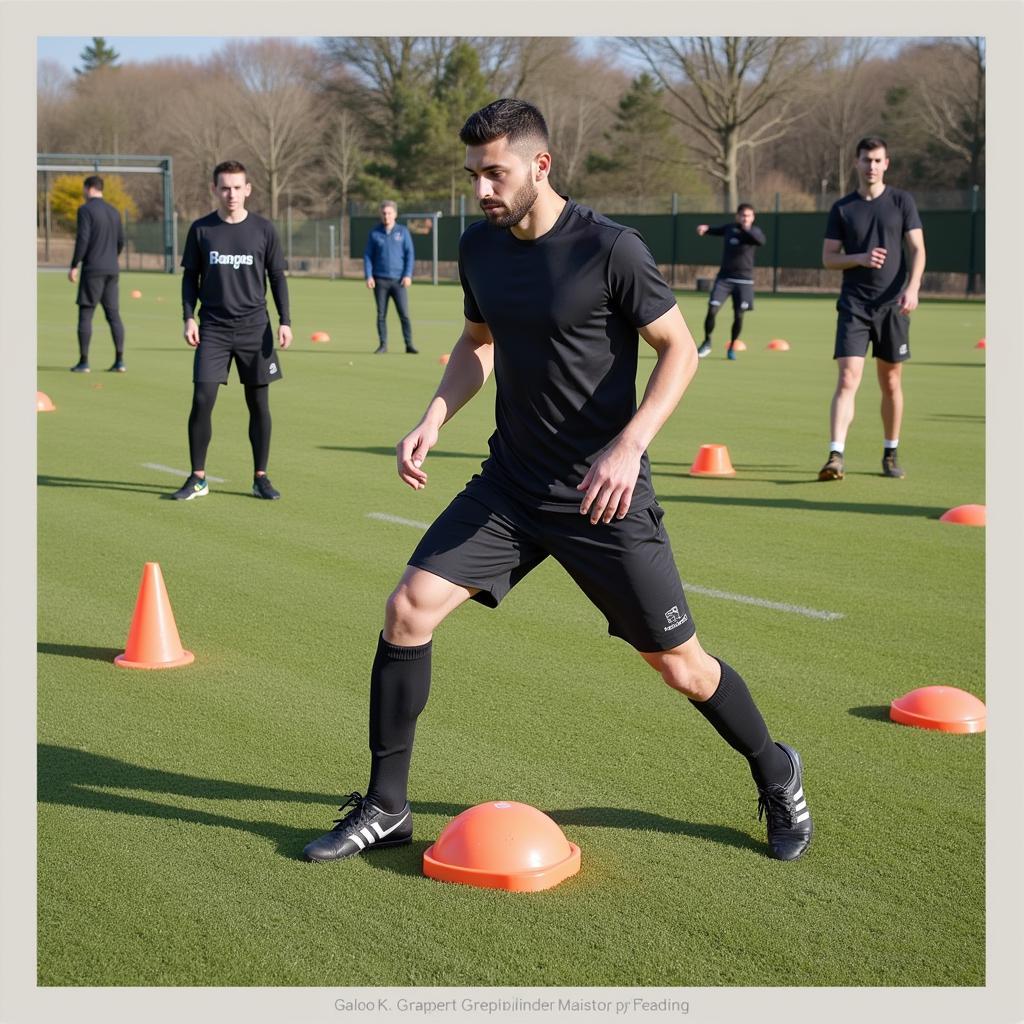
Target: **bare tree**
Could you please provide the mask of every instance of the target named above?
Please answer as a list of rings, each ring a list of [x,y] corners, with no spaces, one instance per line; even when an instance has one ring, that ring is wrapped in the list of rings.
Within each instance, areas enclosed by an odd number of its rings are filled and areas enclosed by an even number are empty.
[[[481,59],[481,66],[494,93],[503,97],[519,97],[529,85],[542,76],[552,77],[566,60],[576,57],[577,43],[572,37],[487,37],[476,40]]]
[[[220,53],[219,59],[237,82],[240,92],[235,124],[254,161],[257,178],[265,189],[271,218],[278,218],[280,196],[310,161],[317,148],[320,110],[315,91],[304,70],[315,64],[315,50],[281,39],[264,39],[253,42],[229,42]]]
[[[691,145],[702,168],[720,183],[725,210],[734,209],[738,201],[737,179],[741,152],[781,138],[804,112],[793,104],[802,78],[814,64],[814,55],[807,41],[792,37],[631,37],[623,41],[626,51],[643,59],[657,80],[675,102],[666,109],[694,135]]]

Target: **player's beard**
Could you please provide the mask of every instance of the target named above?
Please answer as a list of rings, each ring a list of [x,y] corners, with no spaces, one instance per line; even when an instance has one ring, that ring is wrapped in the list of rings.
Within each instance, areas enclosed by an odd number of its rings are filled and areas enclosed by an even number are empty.
[[[485,210],[485,215],[488,223],[494,228],[507,228],[519,223],[529,213],[537,198],[539,193],[533,182],[529,180],[516,191],[505,205],[505,209],[495,215]]]

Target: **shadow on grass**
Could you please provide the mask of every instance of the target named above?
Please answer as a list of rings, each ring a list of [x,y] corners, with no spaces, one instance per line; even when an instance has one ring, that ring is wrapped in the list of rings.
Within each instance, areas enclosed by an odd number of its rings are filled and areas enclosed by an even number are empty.
[[[963,368],[976,368],[985,369],[985,362],[931,362],[921,361],[914,359],[911,363],[912,366]]]
[[[886,705],[869,705],[854,707],[849,709],[849,714],[853,716],[879,722],[890,723],[890,708]]]
[[[323,450],[353,452],[387,457],[394,460],[396,456],[395,447],[373,446],[360,447],[356,446],[328,445],[318,445],[318,449]],[[487,458],[487,454],[450,451],[440,450],[435,448],[430,450],[429,455],[430,459],[443,458],[460,458],[473,459],[482,461]]]
[[[344,797],[334,794],[292,790],[204,778],[142,766],[97,753],[45,743],[37,746],[38,799],[41,803],[237,829],[272,841],[279,856],[292,860],[301,859],[303,847],[320,832],[285,825],[275,821],[247,819],[164,803],[148,797],[181,796],[190,798],[266,802],[310,803],[325,807],[323,831],[331,827],[326,808],[336,808]],[[728,827],[683,821],[640,810],[608,807],[580,807],[548,811],[559,825],[637,829],[685,835],[730,846],[764,852],[761,845],[742,832]],[[431,843],[416,840],[408,846],[378,851],[368,861],[381,869],[401,874],[418,875],[422,873],[422,853]],[[466,809],[464,805],[426,801],[412,802],[414,812],[453,817]],[[109,790],[137,790],[143,795],[124,795]]]
[[[92,647],[79,645],[38,642],[37,647],[37,654],[48,654],[107,662],[112,662],[116,656],[123,653],[123,649],[114,649],[103,647]]]
[[[166,494],[166,488],[153,485],[146,485],[131,481],[117,481],[67,477],[41,474],[37,476],[37,486],[84,488],[144,493],[162,495]]]
[[[774,508],[806,511],[845,512],[878,515],[921,517],[937,520],[947,509],[942,507],[873,503],[862,503],[827,501],[818,501],[803,499],[734,497],[723,494],[713,496],[709,495],[659,496],[659,503],[677,502],[692,504],[726,505],[749,508]],[[781,485],[794,481],[779,481]]]

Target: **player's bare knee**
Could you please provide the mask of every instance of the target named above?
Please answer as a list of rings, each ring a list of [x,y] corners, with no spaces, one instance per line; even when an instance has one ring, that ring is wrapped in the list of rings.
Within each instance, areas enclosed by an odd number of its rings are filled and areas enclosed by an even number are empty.
[[[692,648],[687,645],[669,651],[642,655],[652,668],[659,672],[667,685],[690,699],[701,701],[708,699],[714,692],[718,684],[719,670],[717,662],[698,646]]]

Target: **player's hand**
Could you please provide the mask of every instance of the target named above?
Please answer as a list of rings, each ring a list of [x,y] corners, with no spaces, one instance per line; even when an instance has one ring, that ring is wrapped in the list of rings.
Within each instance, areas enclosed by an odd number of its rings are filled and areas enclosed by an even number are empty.
[[[194,348],[198,346],[200,342],[199,331],[198,326],[194,318],[190,318],[185,321],[184,332],[184,338],[189,345]]]
[[[401,287],[407,288],[411,286],[412,281],[411,277],[406,276],[401,278]]]
[[[610,445],[593,463],[576,490],[586,491],[580,507],[580,514],[588,515],[592,524],[602,521],[607,524],[614,518],[622,519],[628,513],[641,464],[642,451],[630,443],[619,440]]]
[[[912,311],[918,307],[919,301],[917,288],[909,287],[898,297],[898,304],[899,312],[904,315],[909,315]]]
[[[70,269],[68,273],[68,278],[70,282],[75,283],[77,282],[78,274],[78,268],[76,267]]]
[[[878,247],[860,255],[860,263],[865,267],[871,269],[879,269],[884,265],[887,255],[887,249]]]
[[[699,236],[703,236],[709,230],[709,225],[705,224],[697,225],[696,232]]]
[[[366,279],[366,285],[368,289],[373,290],[375,287],[375,280],[372,276],[367,278]]]
[[[285,349],[289,348],[292,343],[293,335],[290,325],[280,324],[278,331],[278,337],[280,348]]]
[[[397,444],[396,449],[399,478],[415,490],[423,489],[427,483],[428,477],[421,467],[429,451],[437,443],[438,431],[434,428],[421,422]]]

